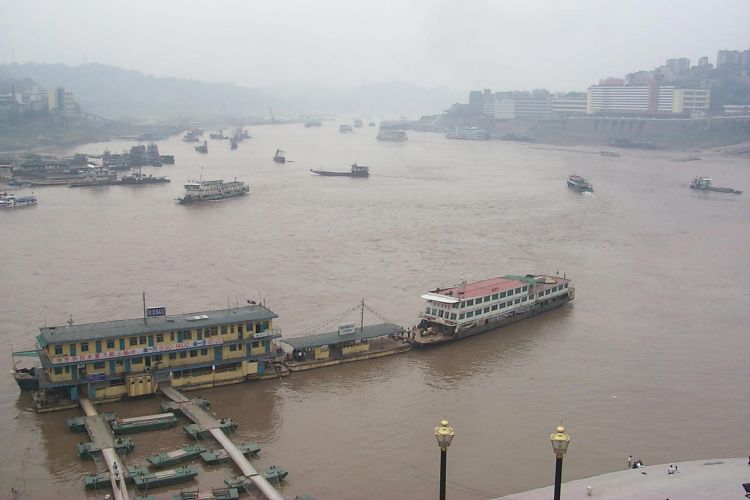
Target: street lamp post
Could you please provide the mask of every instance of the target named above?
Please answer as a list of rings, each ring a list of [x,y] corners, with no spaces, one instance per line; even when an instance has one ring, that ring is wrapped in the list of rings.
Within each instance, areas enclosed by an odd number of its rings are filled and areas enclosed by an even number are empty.
[[[443,419],[440,423],[440,426],[436,427],[434,432],[441,451],[440,476],[440,500],[445,500],[446,495],[445,491],[446,487],[446,461],[447,449],[450,445],[454,435],[454,431],[452,427],[450,427],[447,419]]]
[[[554,500],[560,500],[561,488],[562,466],[563,457],[567,450],[570,440],[570,436],[565,433],[565,426],[560,425],[556,428],[556,432],[551,434],[550,437],[552,445],[556,458],[556,466],[554,490]]]

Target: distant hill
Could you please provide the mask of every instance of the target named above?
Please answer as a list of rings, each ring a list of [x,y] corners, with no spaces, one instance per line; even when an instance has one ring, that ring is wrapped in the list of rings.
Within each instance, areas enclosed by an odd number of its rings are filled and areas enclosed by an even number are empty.
[[[99,64],[87,64],[75,67],[59,64],[0,64],[0,76],[9,79],[20,79],[29,78],[40,85],[51,89],[62,85],[73,92],[83,111],[114,119],[164,119],[224,117],[225,113],[236,116],[265,115],[268,105],[274,101],[260,91],[228,84],[207,83],[198,81],[169,78],[156,78],[137,72]]]
[[[360,86],[356,88],[340,89],[297,84],[274,88],[254,89],[230,84],[171,78],[157,78],[135,71],[99,64],[87,64],[73,67],[61,64],[0,64],[0,81],[32,81],[50,89],[63,86],[72,91],[83,111],[113,119],[223,119],[227,116],[240,118],[269,117],[269,106],[276,116],[315,114],[356,114],[364,116],[391,117],[439,112],[465,97],[442,87],[427,89],[407,83],[395,82]]]

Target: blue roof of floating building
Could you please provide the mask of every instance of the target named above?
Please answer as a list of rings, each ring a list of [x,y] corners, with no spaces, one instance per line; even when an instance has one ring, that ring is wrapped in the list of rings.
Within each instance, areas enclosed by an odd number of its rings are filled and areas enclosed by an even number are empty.
[[[42,346],[54,343],[134,336],[218,326],[231,323],[269,320],[279,317],[270,310],[260,305],[250,305],[234,308],[155,317],[150,317],[144,322],[144,318],[108,321],[104,322],[47,327],[40,328],[40,333],[37,337],[38,344]]]
[[[298,350],[355,341],[387,336],[402,332],[403,328],[397,325],[389,323],[379,324],[366,326],[362,329],[357,327],[352,334],[340,335],[338,331],[300,337],[290,338],[280,338],[276,341],[287,344]]]

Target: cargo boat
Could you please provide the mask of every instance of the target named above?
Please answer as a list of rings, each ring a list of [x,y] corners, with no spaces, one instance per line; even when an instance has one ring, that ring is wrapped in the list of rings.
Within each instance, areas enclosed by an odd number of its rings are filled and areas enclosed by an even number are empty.
[[[369,176],[369,167],[365,166],[360,166],[355,162],[351,167],[350,171],[331,171],[311,169],[310,171],[316,174],[324,176],[338,176],[357,177],[361,178]]]
[[[185,466],[174,469],[170,469],[151,473],[142,473],[133,476],[133,480],[137,488],[142,489],[148,489],[175,484],[192,480],[198,474],[198,470],[192,466]]]
[[[726,193],[737,194],[742,194],[742,191],[736,190],[731,188],[721,187],[714,187],[712,184],[712,179],[707,177],[695,177],[692,181],[690,185],[691,190],[692,189],[710,191]]]
[[[567,181],[567,185],[569,188],[579,192],[593,192],[593,188],[591,184],[582,177],[578,175],[570,175]]]
[[[179,203],[183,204],[196,202],[209,201],[216,201],[244,195],[249,193],[249,187],[243,182],[236,180],[226,183],[222,180],[206,180],[190,181],[184,185],[185,189],[185,194],[182,198],[178,198]]]
[[[208,450],[205,446],[198,444],[194,444],[175,450],[163,453],[152,455],[147,457],[147,461],[153,466],[157,468],[162,468],[172,466],[183,461],[189,460],[198,456]]]
[[[177,418],[172,412],[159,414],[121,419],[117,419],[111,422],[111,427],[115,435],[142,432],[176,426]]]
[[[562,306],[574,299],[575,290],[570,279],[565,277],[542,275],[506,275],[501,277],[470,283],[463,282],[459,285],[447,288],[436,288],[421,296],[426,302],[425,310],[420,315],[421,321],[411,333],[411,342],[418,346],[428,346],[457,340],[504,326]]]

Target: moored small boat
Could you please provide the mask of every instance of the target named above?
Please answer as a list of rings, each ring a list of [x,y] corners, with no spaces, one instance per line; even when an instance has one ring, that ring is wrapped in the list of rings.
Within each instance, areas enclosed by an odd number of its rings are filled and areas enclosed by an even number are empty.
[[[81,458],[93,458],[94,455],[101,452],[102,448],[93,442],[78,443],[78,453]],[[114,439],[114,448],[118,453],[131,452],[135,446],[131,438],[127,437],[122,437]]]
[[[203,428],[197,424],[188,424],[183,426],[184,431],[192,437],[200,439],[206,438],[210,436],[210,430]],[[223,418],[219,420],[218,428],[220,428],[225,434],[229,434],[235,431],[238,426],[231,418]]]
[[[70,431],[75,432],[85,432],[86,430],[85,422],[87,417],[85,416],[79,416],[77,417],[73,417],[66,419],[66,423]],[[111,412],[106,412],[101,415],[105,422],[110,423],[114,421],[117,417],[115,413]]]
[[[85,488],[88,489],[111,488],[111,475],[108,471],[103,473],[91,474],[84,477]],[[128,471],[125,475],[125,483],[133,483],[133,477],[137,475],[142,475],[150,473],[147,468],[143,466],[134,466],[132,467],[128,467]]]
[[[111,424],[112,429],[115,434],[121,434],[142,432],[170,427],[176,425],[177,419],[173,412],[160,414],[114,420]]]
[[[273,158],[274,162],[281,163],[283,164],[286,163],[285,152],[279,149],[277,149],[275,154]]]
[[[158,468],[169,467],[198,456],[203,452],[208,451],[206,447],[199,444],[194,444],[175,450],[154,455],[147,457],[148,462],[153,466]]]
[[[261,473],[266,480],[273,482],[282,482],[288,474],[288,472],[282,466],[273,465],[261,472]]]
[[[181,491],[173,496],[173,500],[237,500],[240,498],[239,489],[226,487],[224,488],[213,488],[209,491],[202,492],[199,490]]]
[[[197,467],[189,466],[183,466],[175,469],[171,469],[150,473],[137,474],[133,478],[135,485],[140,489],[148,489],[175,484],[192,480],[198,473]]]
[[[200,457],[206,464],[213,465],[224,462],[229,460],[229,455],[227,451],[223,449],[214,449],[216,450],[211,450],[200,453]]]

